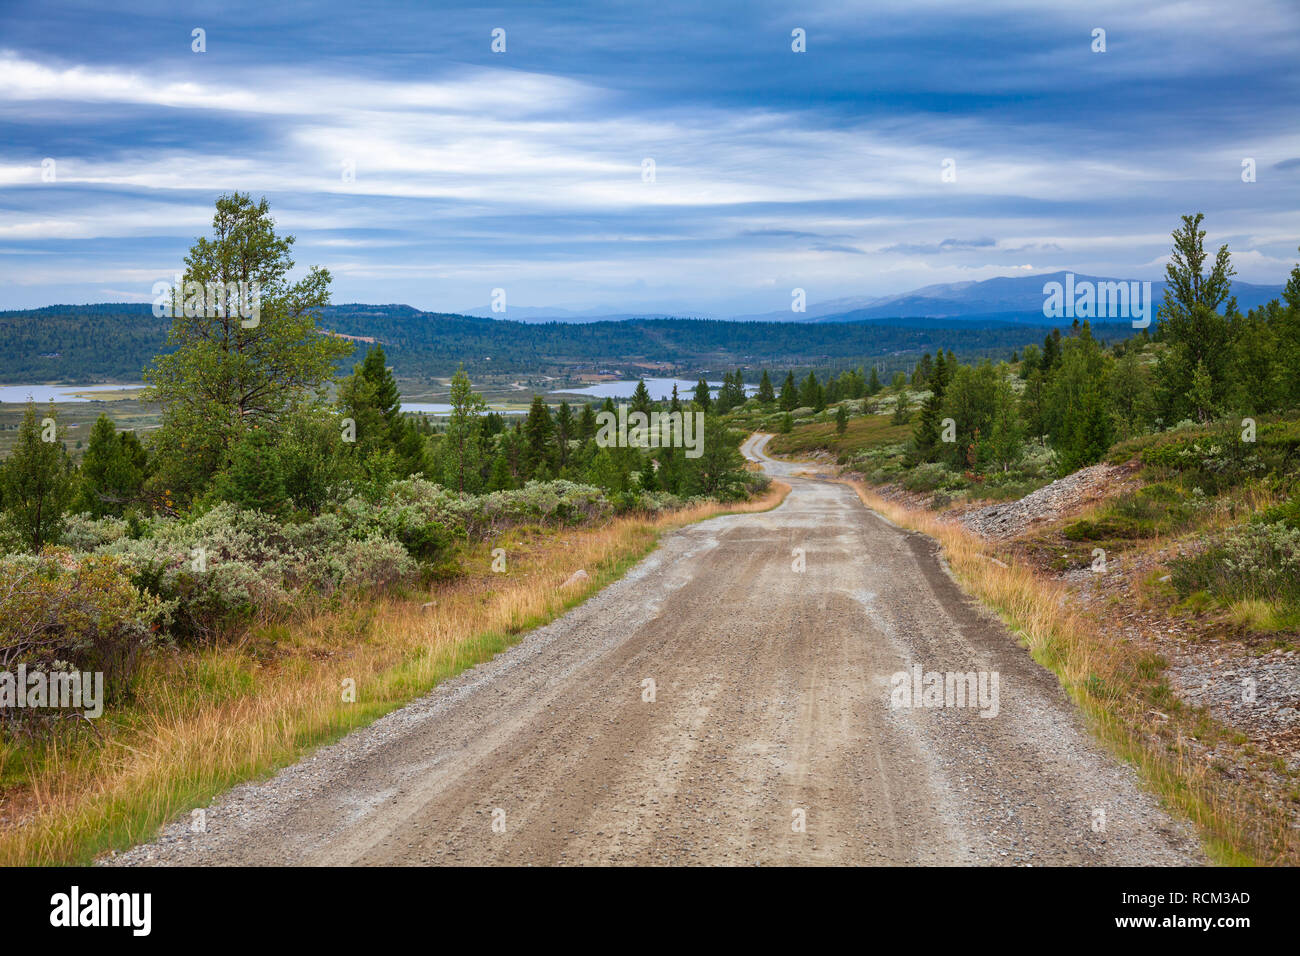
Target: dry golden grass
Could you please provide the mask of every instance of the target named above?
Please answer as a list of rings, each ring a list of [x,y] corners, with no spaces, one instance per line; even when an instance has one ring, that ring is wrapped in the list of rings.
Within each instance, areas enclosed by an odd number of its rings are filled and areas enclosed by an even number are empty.
[[[1017,562],[958,525],[940,521],[931,513],[909,509],[887,500],[860,483],[850,482],[865,505],[901,526],[924,532],[938,541],[947,562],[967,590],[999,614],[1039,663],[1053,671],[1087,718],[1097,736],[1123,758],[1134,764],[1149,786],[1166,805],[1195,823],[1213,860],[1223,864],[1295,864],[1300,861],[1300,838],[1280,804],[1284,795],[1259,793],[1223,777],[1195,755],[1188,737],[1208,730],[1193,714],[1155,716],[1144,695],[1144,680],[1159,671],[1133,647],[1112,637],[1070,602],[1066,587]]]
[[[514,643],[526,631],[553,618],[613,580],[648,552],[662,532],[718,514],[767,510],[779,504],[790,487],[776,482],[765,496],[736,506],[700,505],[660,517],[623,516],[600,526],[560,530],[518,529],[466,551],[464,577],[416,595],[374,597],[305,613],[292,621],[264,622],[236,642],[150,661],[139,683],[138,698],[128,712],[101,719],[102,740],[85,734],[47,748],[21,785],[5,794],[5,816],[11,821],[0,833],[0,865],[86,863],[102,852],[148,840],[161,823],[208,803],[214,795],[239,782],[265,776],[315,748],[373,720]],[[506,548],[507,572],[491,573],[491,548]],[[578,567],[587,570],[590,580],[563,590],[561,586]],[[344,680],[355,681],[355,703],[343,700]]]

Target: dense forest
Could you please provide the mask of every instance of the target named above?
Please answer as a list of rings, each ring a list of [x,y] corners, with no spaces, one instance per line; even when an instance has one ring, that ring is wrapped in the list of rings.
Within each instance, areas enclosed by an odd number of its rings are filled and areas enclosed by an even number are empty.
[[[399,377],[449,376],[461,365],[472,374],[560,373],[577,368],[622,367],[631,362],[666,362],[685,372],[724,367],[826,368],[875,363],[888,372],[909,366],[922,353],[944,346],[965,360],[1004,356],[1047,331],[1013,321],[977,326],[952,320],[879,320],[832,324],[673,319],[634,320],[586,323],[527,323],[424,312],[403,305],[355,305],[322,306],[321,328],[349,336],[378,340]],[[0,313],[0,379],[15,382],[138,380],[141,371],[163,347],[171,319],[154,317],[150,304],[52,306],[35,310]],[[1129,326],[1109,324],[1096,330],[1098,335],[1115,341],[1133,333]]]

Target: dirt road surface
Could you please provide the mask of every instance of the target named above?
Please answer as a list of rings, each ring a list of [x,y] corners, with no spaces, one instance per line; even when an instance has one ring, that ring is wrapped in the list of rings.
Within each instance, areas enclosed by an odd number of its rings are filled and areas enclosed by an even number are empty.
[[[900,530],[864,508],[850,488],[810,477],[763,454],[767,436],[754,436],[743,451],[793,486],[785,503],[772,512],[715,518],[675,532],[624,578],[506,652],[264,782],[237,787],[206,810],[206,833],[191,833],[188,815],[147,844],[109,860],[121,864],[802,864],[1189,865],[1204,862],[1189,828],[1170,819],[1124,767],[1093,742],[1053,676],[1035,664],[1003,627],[962,596],[926,537]],[[975,672],[988,693],[964,706],[907,706],[893,674]]]

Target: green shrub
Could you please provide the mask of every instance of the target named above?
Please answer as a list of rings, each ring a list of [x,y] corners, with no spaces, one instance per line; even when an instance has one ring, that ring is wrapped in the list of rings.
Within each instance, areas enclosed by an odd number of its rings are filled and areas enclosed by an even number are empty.
[[[1293,529],[1300,529],[1300,497],[1295,497],[1280,504],[1271,506],[1260,511],[1254,519],[1257,523],[1272,524],[1279,523]]]
[[[1186,598],[1199,591],[1206,591],[1222,604],[1252,598],[1268,600],[1283,608],[1300,611],[1300,530],[1281,523],[1247,523],[1234,528],[1211,543],[1208,548],[1196,554],[1178,558],[1171,562],[1171,583],[1181,597]]]
[[[64,548],[47,548],[38,556],[10,556],[0,559],[0,670],[12,671],[19,663],[49,671],[72,669],[103,673],[106,703],[128,699],[140,655],[159,626],[163,610],[161,602],[141,592],[130,580],[129,570],[119,559],[106,555],[75,555]]]
[[[952,473],[940,463],[928,462],[921,464],[907,472],[902,481],[903,487],[910,491],[919,492],[928,492],[936,490],[952,478]]]
[[[1093,541],[1136,538],[1144,536],[1137,523],[1132,519],[1117,515],[1106,515],[1091,519],[1080,519],[1065,526],[1062,531],[1063,537],[1073,541]]]

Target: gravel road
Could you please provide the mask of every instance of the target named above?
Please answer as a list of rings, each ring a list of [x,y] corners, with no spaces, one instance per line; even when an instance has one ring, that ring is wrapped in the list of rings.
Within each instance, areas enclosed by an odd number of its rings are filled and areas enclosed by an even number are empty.
[[[961,595],[927,538],[901,530],[867,510],[846,486],[794,475],[798,469],[762,454],[768,436],[754,436],[743,450],[793,486],[785,504],[772,512],[715,518],[675,532],[624,578],[498,657],[262,783],[239,786],[207,808],[205,833],[191,833],[188,815],[149,843],[107,860],[115,864],[795,864],[1194,865],[1204,861],[1190,830],[1166,815],[1126,768],[1095,745],[1052,675],[1033,663],[1005,629]],[[981,699],[908,707],[914,664],[923,672],[975,673],[988,693]]]

